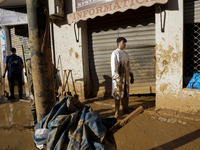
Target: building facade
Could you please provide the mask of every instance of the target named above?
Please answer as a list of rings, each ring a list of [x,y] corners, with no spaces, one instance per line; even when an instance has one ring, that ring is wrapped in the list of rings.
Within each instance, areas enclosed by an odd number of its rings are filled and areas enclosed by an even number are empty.
[[[61,91],[71,92],[73,94],[78,94],[80,99],[95,97],[106,97],[111,95],[111,77],[110,58],[112,51],[117,48],[116,41],[117,37],[122,36],[127,38],[127,45],[126,50],[129,54],[131,62],[131,67],[135,78],[135,82],[130,88],[130,94],[147,94],[156,93],[156,109],[171,109],[183,112],[195,113],[200,111],[200,91],[196,89],[188,89],[186,87],[193,74],[199,72],[199,56],[200,47],[199,43],[200,25],[199,13],[200,7],[200,0],[111,0],[107,1],[69,0],[54,2],[50,8],[50,14],[52,19],[51,28],[51,35],[54,63],[55,64],[62,83]],[[62,13],[59,12],[64,8]]]
[[[199,98],[200,91],[196,89],[190,89],[186,88],[189,81],[192,77],[193,73],[199,73],[198,64],[198,54],[196,55],[194,54],[199,52],[199,10],[200,6],[199,5],[200,1],[182,1],[184,0],[171,1],[169,0],[167,4],[166,16],[165,33],[160,32],[161,27],[160,18],[160,14],[156,14],[156,78],[156,108],[164,108],[177,110],[187,112],[199,112],[200,106],[200,96]],[[188,50],[190,51],[188,54]]]
[[[30,57],[29,43],[28,34],[28,26],[26,10],[26,5],[25,1],[24,1],[19,0],[13,7],[13,3],[11,1],[7,1],[2,3],[0,3],[0,34],[1,36],[0,41],[1,45],[0,48],[1,56],[0,63],[1,75],[3,72],[5,61],[5,57],[9,55],[10,53],[10,49],[11,47],[15,47],[17,51],[17,55],[19,55],[23,60],[27,57]],[[27,82],[25,76],[23,76],[24,83],[25,82]],[[6,84],[8,84],[6,79]]]
[[[93,5],[85,7],[83,2],[76,5],[79,1],[75,1],[65,2],[65,5],[69,7],[66,11],[64,21],[54,21],[54,38],[56,55],[56,59],[61,58],[62,62],[62,70],[73,70],[74,81],[77,93],[83,98],[88,97],[100,97],[110,95],[111,89],[111,82],[110,59],[111,52],[116,49],[116,38],[120,36],[126,37],[128,41],[126,50],[130,54],[131,65],[135,78],[135,83],[131,86],[130,94],[156,93],[156,109],[170,109],[187,112],[198,112],[200,108],[200,103],[199,90],[185,88],[193,74],[199,71],[195,69],[189,76],[185,73],[184,69],[188,67],[186,64],[186,47],[185,42],[186,22],[187,18],[196,18],[199,5],[199,1],[194,1],[188,5],[188,1],[180,0],[154,1],[154,3],[148,4],[149,1],[122,1],[112,1],[95,6]],[[190,13],[191,16],[185,16],[187,11],[193,11],[196,13]],[[121,3],[125,4],[131,8],[123,9]],[[131,4],[139,4],[139,6],[131,7]],[[190,5],[194,7],[186,8]],[[108,12],[110,8],[113,12]],[[195,20],[197,24],[199,20]],[[188,59],[193,59],[189,57]]]

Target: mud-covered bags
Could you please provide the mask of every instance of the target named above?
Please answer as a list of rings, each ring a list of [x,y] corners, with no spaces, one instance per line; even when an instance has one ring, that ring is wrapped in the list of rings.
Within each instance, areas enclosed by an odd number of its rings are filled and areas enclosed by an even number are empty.
[[[187,86],[187,88],[198,89],[200,89],[200,73],[196,73],[194,74],[193,75],[193,76],[189,82]]]

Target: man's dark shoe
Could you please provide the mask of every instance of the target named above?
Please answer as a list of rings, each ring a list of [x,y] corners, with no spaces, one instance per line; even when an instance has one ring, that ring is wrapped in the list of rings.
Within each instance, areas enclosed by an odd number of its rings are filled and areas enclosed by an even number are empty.
[[[13,96],[9,96],[8,99],[11,100],[16,98]]]

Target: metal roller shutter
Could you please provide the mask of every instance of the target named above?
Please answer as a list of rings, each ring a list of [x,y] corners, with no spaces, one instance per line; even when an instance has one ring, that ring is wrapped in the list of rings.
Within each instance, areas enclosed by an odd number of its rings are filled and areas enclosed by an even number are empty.
[[[185,24],[194,23],[200,23],[200,0],[185,0],[184,3],[184,12],[185,10],[184,14],[184,18]]]
[[[130,94],[134,94],[155,93],[155,59],[154,61],[155,53],[155,15],[154,6],[149,8],[141,8],[137,10],[129,10],[123,13],[117,13],[113,15],[109,15],[102,17],[97,17],[96,19],[88,20],[89,57],[90,69],[91,80],[92,86],[92,96],[110,96],[112,87],[111,82],[111,72],[110,61],[111,53],[117,48],[116,41],[117,37],[123,36],[128,40],[127,45],[125,50],[129,53],[131,63],[131,67],[134,74],[135,79],[135,83],[130,86]]]

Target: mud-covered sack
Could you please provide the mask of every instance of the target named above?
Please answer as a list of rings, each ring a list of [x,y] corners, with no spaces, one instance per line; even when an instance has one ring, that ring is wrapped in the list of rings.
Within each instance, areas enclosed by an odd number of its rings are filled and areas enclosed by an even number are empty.
[[[37,148],[39,149],[43,149],[43,144],[46,144],[47,138],[50,131],[49,129],[44,128],[42,129],[37,129],[34,134],[34,141],[36,145]]]
[[[46,146],[46,150],[108,150],[111,146],[115,148],[115,141],[110,145],[105,141],[106,139],[107,131],[117,122],[117,118],[107,118],[93,111],[91,107],[83,105],[79,100],[71,96],[67,96],[60,101],[54,105],[49,114],[44,117],[35,127],[36,131],[40,131],[36,136],[35,141],[38,145],[36,146],[41,146],[44,142]],[[51,130],[49,131],[48,136],[44,136],[43,129],[47,129]],[[42,129],[43,130],[38,130],[38,129]]]
[[[187,86],[187,88],[196,89],[200,89],[200,73],[196,73],[194,74],[193,75],[193,76],[189,82]]]

